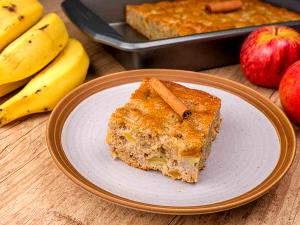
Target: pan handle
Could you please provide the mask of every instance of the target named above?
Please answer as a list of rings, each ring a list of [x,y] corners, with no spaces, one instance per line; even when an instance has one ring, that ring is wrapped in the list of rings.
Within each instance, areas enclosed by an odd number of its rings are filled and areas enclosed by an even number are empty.
[[[79,28],[90,36],[97,41],[101,40],[102,43],[110,45],[117,40],[119,41],[123,41],[123,37],[112,28],[102,19],[89,9],[82,3],[78,0],[64,0],[62,4],[61,4],[64,11],[71,21],[76,24]]]

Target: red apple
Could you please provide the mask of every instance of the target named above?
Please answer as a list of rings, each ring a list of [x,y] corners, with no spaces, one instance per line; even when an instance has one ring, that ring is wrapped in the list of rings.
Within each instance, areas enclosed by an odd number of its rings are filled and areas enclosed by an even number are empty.
[[[280,92],[280,97],[282,105],[289,118],[294,122],[300,125],[300,61],[298,61],[292,65],[286,72],[281,81],[279,90]]]
[[[269,26],[265,27],[259,28],[249,35],[242,46],[240,57],[240,62],[243,70],[246,76],[252,83],[267,87],[277,88],[278,87],[283,75],[290,65],[300,59],[300,34],[290,28],[283,26]]]

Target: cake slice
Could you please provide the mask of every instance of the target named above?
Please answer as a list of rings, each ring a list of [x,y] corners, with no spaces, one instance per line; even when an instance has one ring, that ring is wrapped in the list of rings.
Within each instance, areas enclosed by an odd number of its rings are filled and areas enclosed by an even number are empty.
[[[145,79],[137,90],[133,93],[129,102],[124,106],[116,110],[111,116],[106,141],[110,145],[112,156],[120,159],[129,165],[138,168],[146,170],[157,170],[174,179],[179,179],[191,183],[197,182],[199,171],[204,168],[206,159],[209,155],[212,143],[219,131],[220,123],[220,115],[221,99],[202,91],[190,89],[175,83],[167,81],[161,81],[184,105],[191,110],[191,114],[187,119],[182,119],[161,97],[153,88],[150,84],[149,79]]]

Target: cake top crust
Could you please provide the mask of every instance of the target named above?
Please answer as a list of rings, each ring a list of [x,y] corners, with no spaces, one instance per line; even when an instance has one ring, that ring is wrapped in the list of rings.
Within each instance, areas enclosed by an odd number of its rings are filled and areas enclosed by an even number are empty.
[[[140,131],[149,134],[174,139],[179,139],[187,149],[195,148],[199,149],[203,145],[215,118],[219,115],[219,111],[221,106],[221,101],[219,98],[202,91],[188,88],[170,81],[161,81],[168,89],[192,111],[191,117],[182,120],[180,116],[153,90],[149,83],[149,79],[145,79],[137,90],[132,95],[129,103],[128,103],[123,107],[116,110],[112,117],[113,120],[134,127]]]
[[[156,3],[146,3],[138,5],[127,5],[126,10],[136,12],[147,20],[164,26],[176,31],[177,35],[181,35],[181,36],[213,31],[244,27],[250,26],[267,24],[271,23],[291,21],[300,19],[300,14],[260,1],[256,0],[242,0],[243,4],[242,8],[243,9],[227,13],[221,13],[211,14],[205,11],[206,4],[212,2],[209,0],[179,0],[175,1],[164,1]],[[216,2],[221,1],[225,1],[223,0],[216,0]]]

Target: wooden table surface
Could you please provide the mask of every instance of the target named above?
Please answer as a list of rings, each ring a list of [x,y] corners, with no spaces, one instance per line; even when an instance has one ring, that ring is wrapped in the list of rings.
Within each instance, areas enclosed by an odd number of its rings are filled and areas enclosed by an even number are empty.
[[[100,224],[119,225],[142,225],[146,224],[163,225],[181,225],[204,224],[208,225],[245,224],[300,225],[300,158],[299,154],[300,132],[299,128],[295,127],[297,134],[298,145],[296,158],[290,170],[280,183],[267,194],[261,198],[247,205],[228,211],[208,215],[190,216],[182,216],[160,215],[136,211],[118,206],[102,200],[77,186],[62,173],[53,162],[47,149],[45,133],[49,113],[24,118],[0,129],[0,225],[17,224],[23,225],[32,224],[49,224],[54,225],[61,224],[84,225]],[[60,6],[60,0],[42,0],[46,12],[57,12],[65,21],[70,35],[82,41],[91,59],[91,67],[88,78],[89,79],[115,72],[125,70],[120,64],[98,44],[94,43],[74,26],[70,22],[62,12]],[[250,84],[243,76],[239,65],[235,65],[206,71],[204,72],[210,73],[240,82],[258,91],[280,106],[277,90],[261,88]]]

